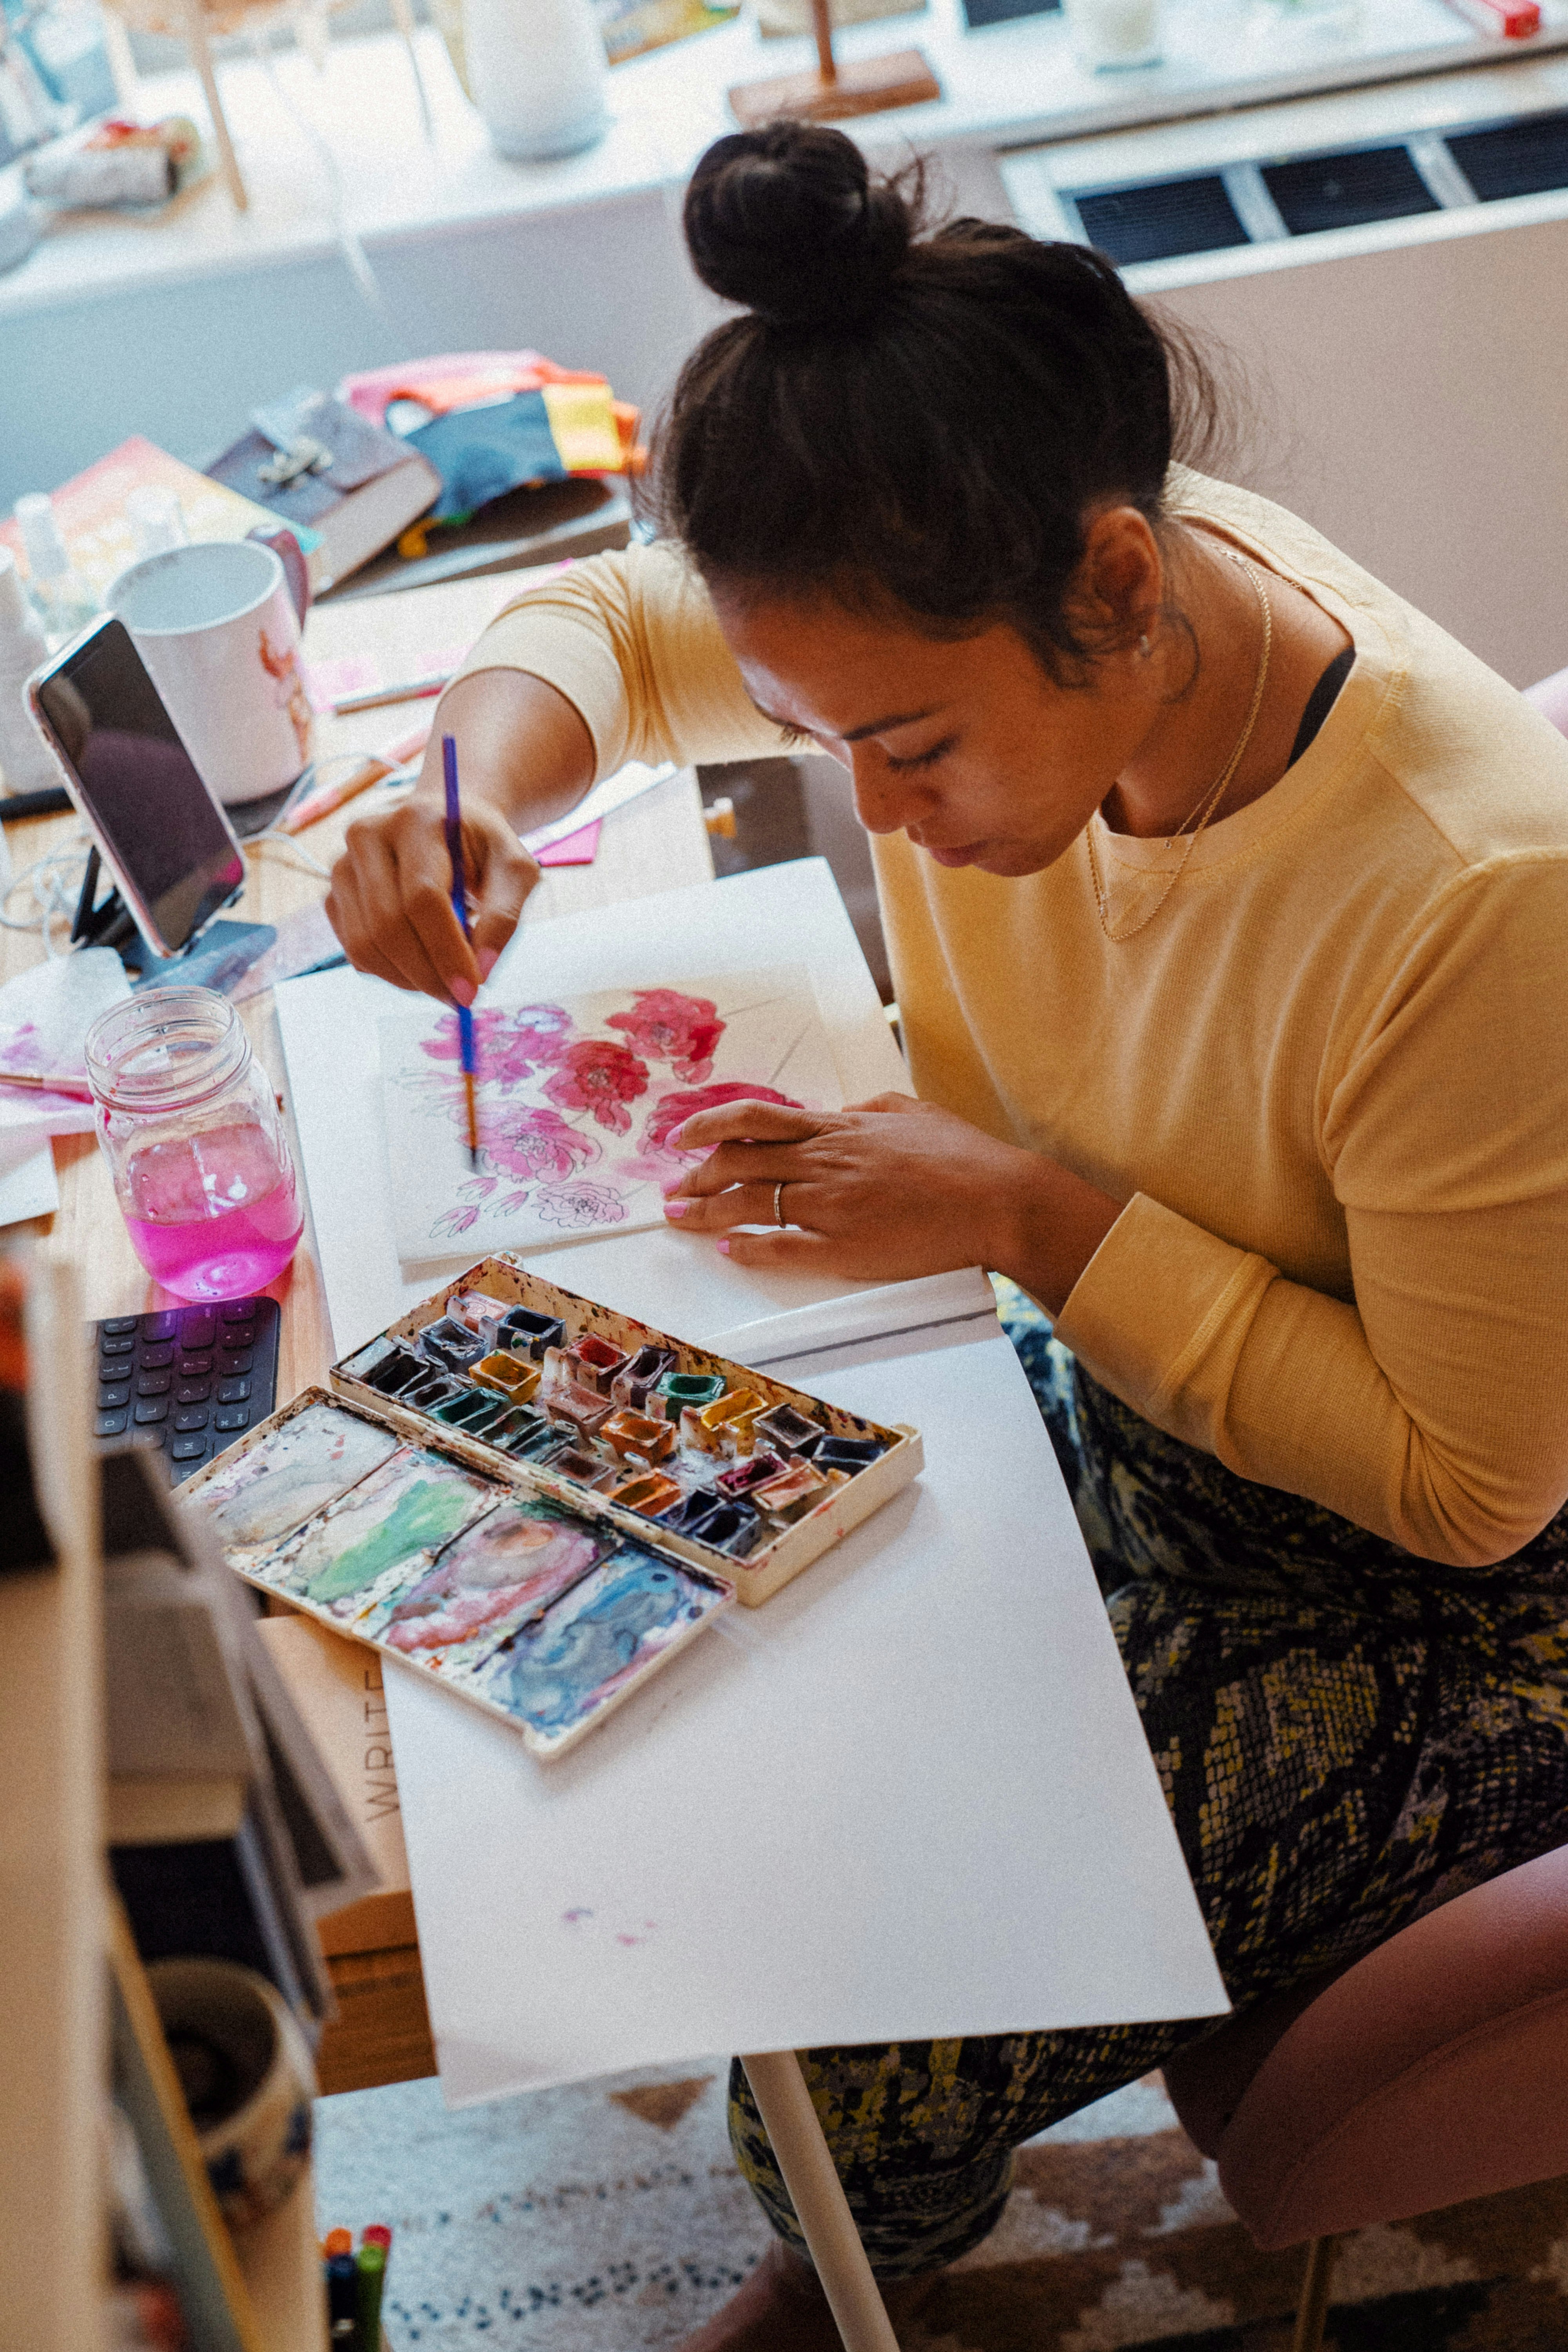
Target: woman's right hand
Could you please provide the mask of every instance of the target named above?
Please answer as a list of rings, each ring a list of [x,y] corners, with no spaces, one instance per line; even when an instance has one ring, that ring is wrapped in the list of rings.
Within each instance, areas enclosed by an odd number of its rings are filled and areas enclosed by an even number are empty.
[[[410,801],[351,823],[330,883],[325,910],[352,965],[395,984],[468,1006],[510,939],[541,870],[518,836],[571,812],[594,782],[594,741],[573,703],[544,681],[513,668],[472,672],[449,689],[439,705],[417,788]],[[456,739],[462,780],[462,841],[472,940],[466,940],[451,907],[452,872],[447,846],[440,735],[447,731]]]
[[[461,835],[472,937],[466,940],[452,905],[452,874],[445,831],[445,808],[422,787],[400,806],[357,819],[347,830],[343,853],[332,868],[325,911],[353,966],[404,988],[421,991],[444,1002],[469,1005],[509,940],[541,872],[506,816],[483,800],[463,806]]]

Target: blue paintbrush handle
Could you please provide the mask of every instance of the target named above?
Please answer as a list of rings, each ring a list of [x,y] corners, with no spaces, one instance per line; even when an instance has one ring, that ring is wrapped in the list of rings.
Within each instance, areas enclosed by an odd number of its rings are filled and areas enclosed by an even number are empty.
[[[466,939],[469,934],[462,837],[456,743],[451,734],[444,734],[442,741],[446,811],[445,830],[452,877],[451,893],[454,910]]]

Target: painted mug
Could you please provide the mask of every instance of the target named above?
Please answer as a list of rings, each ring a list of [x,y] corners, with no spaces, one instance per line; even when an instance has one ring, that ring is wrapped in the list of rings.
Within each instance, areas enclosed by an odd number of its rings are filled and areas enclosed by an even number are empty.
[[[275,1987],[258,1974],[228,1960],[164,1959],[150,1965],[146,1975],[214,2191],[229,2225],[243,2229],[264,2218],[289,2196],[308,2160],[312,2138],[312,2103],[319,2089],[310,2047],[291,2010]]]
[[[292,580],[278,548],[252,540],[187,544],[143,557],[118,575],[109,593],[110,606],[125,625],[203,778],[218,802],[236,806],[280,792],[296,780],[311,758],[312,716],[300,664],[300,626],[307,595],[302,563]]]

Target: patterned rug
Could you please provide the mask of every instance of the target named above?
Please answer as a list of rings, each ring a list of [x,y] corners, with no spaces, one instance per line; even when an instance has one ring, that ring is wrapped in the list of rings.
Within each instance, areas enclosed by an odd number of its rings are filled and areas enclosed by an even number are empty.
[[[434,2081],[326,2098],[317,2105],[317,2168],[321,2226],[390,2221],[395,2231],[385,2315],[393,2351],[631,2352],[679,2344],[731,2294],[763,2251],[767,2231],[731,2158],[723,2116],[724,2062],[715,2059],[679,2076],[633,2074],[447,2114]],[[1302,2253],[1258,2254],[1219,2193],[1213,2170],[1181,2133],[1155,2077],[1071,2118],[1019,2152],[1015,2193],[993,2237],[948,2273],[904,2352],[1111,2352],[1129,2345],[1185,2352],[1288,2352]],[[1568,2340],[1568,2180],[1348,2237],[1336,2252],[1329,2340],[1341,2352],[1560,2352]]]

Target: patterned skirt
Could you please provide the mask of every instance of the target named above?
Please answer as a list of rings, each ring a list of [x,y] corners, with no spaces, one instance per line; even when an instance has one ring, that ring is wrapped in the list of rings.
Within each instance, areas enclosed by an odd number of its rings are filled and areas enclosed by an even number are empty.
[[[1473,1571],[1437,1566],[1300,1498],[1249,1482],[1146,1423],[1089,1378],[1054,1338],[1043,1312],[1009,1283],[996,1283],[1003,1320],[1023,1361],[1070,1489],[1228,1993],[1237,2009],[1349,1959],[1459,1893],[1568,1840],[1568,1508],[1508,1561]],[[980,2242],[1001,2214],[1016,2146],[1059,2118],[1154,2067],[1216,2022],[1203,2020],[819,2051],[805,2053],[807,2081],[874,2268],[884,2278],[912,2277],[951,2262]],[[802,2243],[788,2197],[738,2063],[731,2074],[731,2132],[742,2170],[781,2236]]]

